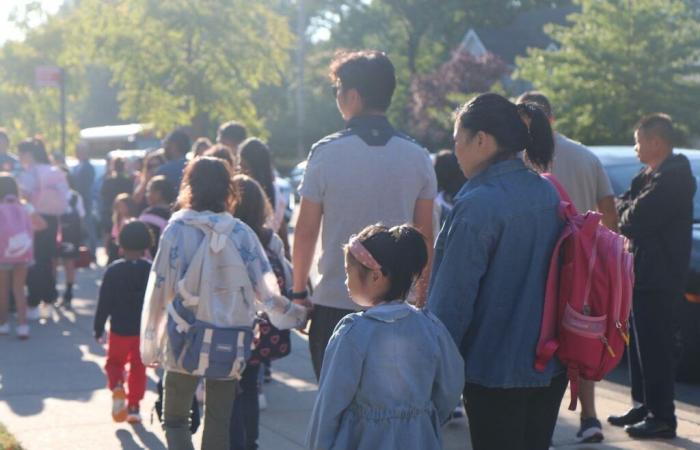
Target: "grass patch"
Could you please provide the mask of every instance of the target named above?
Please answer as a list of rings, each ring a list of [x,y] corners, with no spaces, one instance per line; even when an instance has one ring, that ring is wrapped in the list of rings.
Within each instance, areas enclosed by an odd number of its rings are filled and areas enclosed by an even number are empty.
[[[0,450],[24,450],[19,443],[14,437],[6,428],[1,422],[0,425]]]

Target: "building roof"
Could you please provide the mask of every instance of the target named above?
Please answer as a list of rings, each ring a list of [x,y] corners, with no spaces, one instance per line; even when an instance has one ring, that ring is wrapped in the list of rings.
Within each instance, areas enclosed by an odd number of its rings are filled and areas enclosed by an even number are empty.
[[[563,25],[568,24],[566,17],[580,9],[576,6],[553,8],[541,8],[528,11],[517,15],[509,25],[494,27],[485,27],[468,30],[462,42],[462,48],[469,49],[474,55],[479,55],[480,46],[499,57],[508,64],[514,65],[516,56],[525,56],[529,47],[546,49],[551,45],[555,45],[554,41],[546,35],[543,29],[546,24],[553,23]],[[474,40],[474,33],[478,38],[479,43]]]

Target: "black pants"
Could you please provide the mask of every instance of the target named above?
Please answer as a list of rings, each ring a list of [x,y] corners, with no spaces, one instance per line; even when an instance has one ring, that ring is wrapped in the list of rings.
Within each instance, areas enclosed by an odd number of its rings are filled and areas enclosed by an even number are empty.
[[[243,372],[239,385],[239,391],[234,402],[230,425],[230,450],[256,450],[259,433],[259,418],[258,379],[261,368],[260,364],[256,365],[248,365]]]
[[[550,387],[530,388],[489,388],[479,385],[467,383],[463,392],[465,406],[469,421],[472,445],[474,450],[545,450],[549,448],[556,423],[560,404],[567,386],[567,377],[563,374],[552,379]]]
[[[635,290],[633,301],[633,312],[632,329],[629,356],[633,400],[644,405],[656,418],[665,422],[671,427],[676,428],[674,401],[675,370],[680,354],[680,331],[674,314],[677,310],[678,303],[682,300],[681,294],[667,291],[647,291]]]
[[[29,268],[27,278],[28,295],[27,300],[30,307],[37,307],[41,301],[48,303],[54,303],[58,296],[53,268],[53,263],[54,259],[57,255],[57,247],[58,217],[54,216],[42,215],[47,225],[46,229],[34,233],[34,265]]]
[[[311,323],[309,331],[309,345],[314,371],[318,381],[320,377],[325,350],[336,326],[343,317],[356,311],[351,310],[341,309],[319,305],[315,305],[311,317]]]

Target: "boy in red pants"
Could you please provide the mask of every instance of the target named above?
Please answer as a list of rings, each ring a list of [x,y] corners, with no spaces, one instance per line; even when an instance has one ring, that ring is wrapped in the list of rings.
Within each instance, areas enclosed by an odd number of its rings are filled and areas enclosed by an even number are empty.
[[[109,388],[112,392],[113,403],[112,410],[113,419],[117,422],[127,421],[134,424],[142,421],[139,412],[139,403],[143,398],[146,386],[146,371],[140,357],[139,342],[141,312],[151,264],[143,258],[145,251],[151,247],[151,233],[146,224],[138,221],[132,221],[125,225],[119,235],[119,244],[122,249],[125,257],[112,263],[105,272],[99,294],[98,304],[94,322],[94,334],[98,342],[103,342],[105,321],[110,317],[110,327],[106,367],[105,365]],[[129,362],[128,382],[128,394],[124,390],[125,366]]]

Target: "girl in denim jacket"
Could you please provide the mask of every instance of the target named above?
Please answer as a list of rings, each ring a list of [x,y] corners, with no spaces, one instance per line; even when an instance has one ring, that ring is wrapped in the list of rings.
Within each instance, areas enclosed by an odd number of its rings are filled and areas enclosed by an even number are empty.
[[[379,449],[423,450],[441,448],[441,425],[458,402],[463,383],[463,360],[443,324],[432,314],[409,305],[404,300],[413,282],[422,273],[427,261],[427,250],[423,236],[413,227],[406,225],[391,228],[375,225],[366,228],[346,245],[346,284],[352,301],[368,310],[346,316],[337,326],[325,352],[318,396],[312,413],[307,440],[308,447],[315,450],[344,449],[374,450]]]

